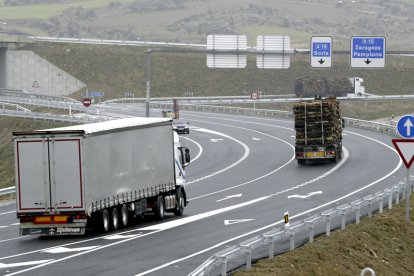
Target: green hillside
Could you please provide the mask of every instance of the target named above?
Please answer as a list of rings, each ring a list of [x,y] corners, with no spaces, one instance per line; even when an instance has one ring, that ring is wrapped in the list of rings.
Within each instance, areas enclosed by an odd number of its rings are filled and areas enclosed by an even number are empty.
[[[196,96],[250,95],[252,91],[261,91],[265,94],[293,94],[293,79],[307,75],[321,77],[351,77],[356,76],[364,78],[367,92],[380,95],[412,94],[414,85],[412,74],[414,67],[414,58],[387,56],[387,66],[383,69],[360,70],[350,68],[348,55],[334,56],[332,69],[310,69],[309,55],[295,55],[291,57],[290,69],[256,69],[256,55],[249,55],[247,67],[243,69],[214,69],[206,67],[206,55],[202,53],[162,53],[156,52],[152,55],[151,74],[151,97],[174,96],[184,96],[185,92],[191,91]],[[142,47],[125,46],[87,45],[51,43],[36,43],[25,48],[35,52],[79,79],[88,85],[89,90],[105,92],[105,99],[122,97],[124,91],[135,91],[135,97],[145,97],[146,79],[146,48]]]

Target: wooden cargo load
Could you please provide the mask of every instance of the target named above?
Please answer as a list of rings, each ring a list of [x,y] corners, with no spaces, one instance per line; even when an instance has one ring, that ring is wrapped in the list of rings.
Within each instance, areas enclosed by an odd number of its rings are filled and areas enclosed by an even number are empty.
[[[332,96],[336,97],[347,96],[347,93],[351,93],[353,88],[351,83],[349,79],[345,77],[331,78],[315,78],[306,76],[301,78],[296,79],[294,83],[294,90],[295,94],[299,97],[314,97],[315,95]]]
[[[300,101],[294,105],[293,109],[295,121],[296,139],[296,146],[314,145],[322,145],[328,143],[330,144],[340,142],[342,138],[342,124],[339,106],[339,101],[334,97],[330,97],[325,99],[321,99],[304,101]]]

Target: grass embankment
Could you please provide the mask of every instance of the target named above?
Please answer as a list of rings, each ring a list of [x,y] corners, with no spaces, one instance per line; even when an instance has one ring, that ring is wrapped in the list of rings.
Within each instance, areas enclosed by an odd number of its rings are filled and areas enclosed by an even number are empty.
[[[317,70],[309,68],[309,58],[305,55],[292,55],[290,68],[285,70],[265,70],[256,68],[256,55],[249,55],[247,67],[243,69],[214,69],[206,67],[206,54],[160,53],[155,51],[151,56],[152,63],[151,70],[151,97],[176,96],[184,96],[187,91],[193,92],[195,97],[200,96],[218,96],[249,95],[254,91],[261,91],[265,94],[294,94],[293,85],[296,78],[308,75],[318,77],[349,77],[358,76],[364,78],[366,91],[373,94],[386,95],[412,94],[414,85],[412,74],[414,67],[414,58],[388,57],[386,68],[373,70],[350,69],[348,56],[337,55],[333,59],[334,68],[327,70]],[[123,97],[123,92],[130,91],[135,92],[135,97],[145,97],[146,87],[146,47],[128,47],[101,45],[101,46],[67,44],[37,43],[26,47],[27,50],[32,50],[43,57],[87,84],[90,91],[101,91],[106,94],[101,100]]]
[[[339,230],[332,232],[330,237],[322,236],[316,239],[314,243],[305,245],[295,250],[278,256],[271,260],[263,260],[256,263],[250,271],[240,271],[234,276],[245,276],[300,275],[315,276],[338,275],[359,275],[362,269],[368,267],[373,268],[377,276],[402,275],[414,275],[414,221],[413,208],[410,208],[411,222],[405,223],[405,199],[402,204],[393,206],[391,210],[385,210],[383,214],[378,214],[370,218],[362,218],[360,225],[352,224],[348,225],[345,231]],[[414,206],[414,201],[412,196],[410,206]]]

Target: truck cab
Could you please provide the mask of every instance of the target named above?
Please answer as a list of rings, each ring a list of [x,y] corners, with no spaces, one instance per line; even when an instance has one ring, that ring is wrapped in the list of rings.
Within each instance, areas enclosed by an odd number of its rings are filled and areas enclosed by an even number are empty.
[[[365,92],[364,80],[362,78],[358,77],[351,77],[353,78],[349,78],[349,80],[351,83],[353,89],[352,92],[354,93],[348,93],[347,96],[350,97],[362,97],[366,95]]]

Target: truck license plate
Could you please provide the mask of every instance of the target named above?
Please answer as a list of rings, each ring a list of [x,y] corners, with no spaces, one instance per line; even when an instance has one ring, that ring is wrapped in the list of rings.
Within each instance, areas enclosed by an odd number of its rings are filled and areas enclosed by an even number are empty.
[[[317,158],[324,157],[324,153],[323,151],[320,151],[316,152],[306,152],[306,157],[311,158]]]

